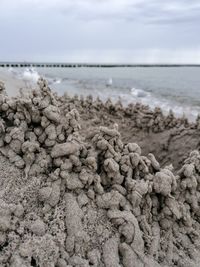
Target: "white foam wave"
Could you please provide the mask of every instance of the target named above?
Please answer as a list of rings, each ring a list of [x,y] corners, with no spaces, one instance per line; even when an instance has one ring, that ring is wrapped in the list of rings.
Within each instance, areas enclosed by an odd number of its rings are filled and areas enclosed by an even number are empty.
[[[12,67],[9,67],[8,70],[9,73],[14,76],[17,76],[18,74],[17,70]]]
[[[106,86],[109,87],[111,87],[113,83],[112,77],[111,79],[110,77],[106,83]]]
[[[142,103],[142,104],[150,106],[152,109],[156,107],[160,107],[163,111],[165,115],[166,114],[170,111],[168,110],[173,110],[173,111],[177,117],[180,117],[184,115],[193,122],[195,120],[198,114],[200,114],[200,108],[190,106],[182,105],[174,101],[167,100],[163,98],[158,98],[147,92],[141,89],[132,88],[131,90],[132,100],[130,98],[129,101],[138,102]]]
[[[59,84],[63,81],[60,79],[55,79],[54,82],[54,84]]]
[[[35,68],[27,68],[23,71],[22,75],[22,79],[26,82],[33,83],[37,83],[37,82],[40,77],[39,73],[37,72]]]
[[[131,94],[136,97],[141,98],[150,96],[150,93],[145,91],[141,89],[132,88],[131,90]]]

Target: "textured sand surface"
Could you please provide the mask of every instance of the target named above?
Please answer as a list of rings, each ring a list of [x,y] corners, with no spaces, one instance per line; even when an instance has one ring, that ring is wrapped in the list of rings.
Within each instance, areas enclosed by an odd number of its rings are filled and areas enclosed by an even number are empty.
[[[26,94],[11,98],[6,95],[4,85],[0,82],[0,243],[0,266],[26,267],[30,266],[53,267],[87,267],[91,266],[98,267],[146,267],[167,266],[200,267],[200,211],[199,207],[200,197],[199,117],[196,123],[191,124],[184,118],[176,119],[171,112],[167,117],[163,115],[160,109],[152,111],[147,107],[133,104],[124,109],[120,103],[113,105],[109,100],[104,104],[98,99],[93,101],[91,97],[84,99],[76,97],[59,97],[51,91],[45,80],[39,79],[38,89]]]

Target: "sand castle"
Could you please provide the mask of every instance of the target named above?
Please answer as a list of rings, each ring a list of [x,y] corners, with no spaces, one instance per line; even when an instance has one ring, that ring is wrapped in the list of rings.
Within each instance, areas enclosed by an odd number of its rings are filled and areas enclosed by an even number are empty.
[[[200,248],[200,211],[199,207],[200,197],[200,154],[198,150],[188,151],[188,155],[176,172],[171,164],[162,165],[150,151],[145,156],[137,142],[123,142],[119,128],[124,124],[128,126],[126,119],[131,117],[131,125],[135,130],[137,139],[137,133],[156,134],[172,129],[168,137],[173,138],[184,136],[184,131],[197,133],[199,126],[199,117],[195,124],[190,124],[185,117],[178,119],[170,112],[168,116],[164,116],[159,108],[152,111],[147,107],[139,104],[123,107],[120,102],[114,104],[110,101],[103,103],[100,99],[94,100],[90,97],[85,99],[77,97],[71,98],[67,96],[59,97],[50,90],[46,81],[41,78],[38,82],[39,89],[26,93],[21,92],[20,97],[10,98],[6,95],[4,84],[0,83],[0,149],[1,153],[0,192],[0,266],[83,267],[119,267],[192,266],[200,266],[199,252]]]

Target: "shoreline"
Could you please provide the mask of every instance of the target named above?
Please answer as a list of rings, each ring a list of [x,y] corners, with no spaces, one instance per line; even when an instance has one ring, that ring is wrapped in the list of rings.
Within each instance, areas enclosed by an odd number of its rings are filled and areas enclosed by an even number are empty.
[[[121,101],[124,108],[126,108],[131,105],[135,105],[139,102],[139,105],[147,106],[152,112],[156,108],[161,108],[162,112],[167,117],[171,111],[174,112],[174,116],[177,118],[181,118],[185,116],[189,121],[191,123],[195,122],[198,116],[198,109],[197,107],[193,109],[191,105],[182,104],[178,102],[174,103],[169,101],[165,103],[164,99],[157,97],[152,94],[151,99],[141,98],[135,98],[130,101],[126,98],[120,97],[117,100],[116,96],[112,96],[109,98],[109,94],[106,98],[102,97],[101,100],[105,103],[108,99],[111,99],[112,103],[117,105],[118,102]],[[32,77],[24,78],[24,79],[20,76],[16,78],[16,73],[8,72],[7,69],[0,68],[0,80],[4,82],[6,87],[7,92],[9,96],[17,96],[20,90],[29,87],[29,91],[35,87],[37,87],[36,82],[32,82],[27,79]],[[54,89],[58,94],[60,89],[63,95],[63,87],[58,87],[56,83],[51,85]],[[68,94],[73,98],[75,94],[72,93],[71,87],[69,91],[65,93]],[[85,98],[86,97],[91,94],[83,91],[79,95],[83,94]],[[36,72],[35,75],[43,77]],[[80,88],[74,88],[76,92]],[[144,91],[144,93],[148,96],[148,92]],[[71,85],[65,84],[66,87]],[[156,104],[151,104],[150,101],[153,103],[158,103]],[[17,74],[22,75],[21,72]],[[130,98],[132,95],[130,91]],[[185,114],[183,113],[185,108]],[[136,91],[137,89],[133,88]],[[138,89],[142,91],[142,89]]]

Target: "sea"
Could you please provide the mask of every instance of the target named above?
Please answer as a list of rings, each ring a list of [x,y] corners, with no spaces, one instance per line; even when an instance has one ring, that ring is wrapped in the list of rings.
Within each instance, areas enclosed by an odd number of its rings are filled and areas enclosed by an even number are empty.
[[[48,67],[34,68],[0,68],[0,74],[4,73],[6,75],[17,81],[21,81],[21,83],[24,87],[28,85],[33,87],[39,77],[41,76],[48,80],[50,87],[60,95],[66,93],[70,95],[82,95],[84,96],[91,95],[95,98],[98,97],[104,101],[109,98],[114,102],[120,100],[125,107],[130,103],[134,103],[139,102],[149,106],[153,109],[158,106],[162,108],[163,112],[166,114],[172,109],[177,116],[181,116],[185,115],[189,120],[194,121],[200,112],[200,67],[153,67],[78,67],[52,68]],[[0,77],[2,80],[2,74]]]

